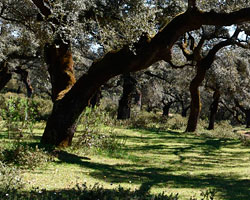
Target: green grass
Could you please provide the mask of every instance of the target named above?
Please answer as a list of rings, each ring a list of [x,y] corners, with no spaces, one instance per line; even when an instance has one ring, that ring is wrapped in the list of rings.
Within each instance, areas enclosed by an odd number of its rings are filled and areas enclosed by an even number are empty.
[[[125,188],[149,190],[152,193],[159,193],[165,191],[168,193],[179,193],[180,199],[188,199],[192,196],[199,197],[200,192],[209,189],[213,189],[217,190],[216,199],[231,200],[245,200],[249,199],[250,189],[250,148],[242,145],[240,141],[236,139],[213,138],[202,135],[198,136],[193,134],[176,131],[163,131],[159,129],[128,129],[119,127],[114,129],[118,137],[122,140],[126,139],[126,145],[116,152],[110,153],[101,150],[97,151],[75,150],[71,148],[60,151],[56,154],[56,158],[44,167],[38,167],[33,170],[22,170],[22,177],[26,184],[24,190],[28,191],[35,187],[53,191],[58,191],[68,189],[72,189],[77,184],[87,183],[87,185],[93,185],[98,182],[102,187],[111,189],[116,188],[120,185]],[[34,146],[38,144],[42,131],[43,125],[39,124],[35,130],[35,137],[25,141]],[[0,147],[5,148],[9,147],[13,141],[7,138],[6,133],[2,132],[0,135]]]

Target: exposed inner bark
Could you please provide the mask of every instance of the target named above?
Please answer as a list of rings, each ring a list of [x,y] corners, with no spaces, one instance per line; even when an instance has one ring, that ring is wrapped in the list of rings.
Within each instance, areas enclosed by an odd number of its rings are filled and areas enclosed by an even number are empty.
[[[66,101],[64,108],[62,108],[57,105],[59,100],[63,98],[64,96],[71,88],[75,83],[75,78],[73,70],[74,63],[72,58],[72,54],[70,50],[70,43],[66,44],[61,41],[55,41],[54,43],[45,47],[46,61],[48,65],[48,70],[50,74],[52,86],[52,100],[54,103],[53,108],[53,112],[59,108],[64,109],[61,111],[63,112],[58,112],[56,119],[53,119],[53,113],[49,119],[50,123],[47,123],[47,125],[41,141],[42,143],[53,144],[59,146],[65,147],[71,145],[72,139],[75,131],[76,125],[75,121],[68,125],[68,121],[66,115],[67,115],[63,110],[67,110],[67,109],[71,103],[70,101]],[[59,127],[58,131],[54,131],[54,127]],[[64,125],[68,126],[66,129]],[[51,131],[45,131],[49,129]]]
[[[220,92],[217,88],[214,92],[213,97],[213,101],[210,107],[210,114],[209,123],[208,130],[213,130],[214,128],[215,119],[218,108],[220,96]]]
[[[68,44],[63,43],[63,41],[59,40],[54,42],[54,43],[50,45],[46,45],[45,49],[46,61],[48,65],[48,70],[50,75],[52,86],[52,101],[54,102],[58,100],[63,98],[63,97],[71,88],[75,83],[76,82],[73,70],[74,63],[72,58],[72,54],[70,49],[70,45]]]
[[[131,112],[131,108],[133,93],[134,93],[136,89],[136,85],[137,81],[128,73],[129,74],[125,74],[122,76],[123,82],[123,93],[119,101],[118,110],[117,120],[118,119],[129,119],[130,117]]]

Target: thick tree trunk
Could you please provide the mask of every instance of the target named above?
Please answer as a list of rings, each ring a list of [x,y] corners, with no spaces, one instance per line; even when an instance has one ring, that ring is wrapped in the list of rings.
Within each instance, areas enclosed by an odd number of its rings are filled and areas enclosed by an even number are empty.
[[[72,57],[72,54],[70,49],[70,45],[69,43],[65,43],[60,40],[56,40],[53,44],[49,45],[46,45],[45,49],[46,62],[48,65],[48,70],[50,75],[52,87],[52,101],[54,102],[58,100],[63,98],[64,96],[71,88],[75,83],[76,82],[73,70],[74,64]]]
[[[163,110],[163,114],[161,115],[166,116],[167,116],[168,118],[171,105],[175,102],[167,102],[169,103],[164,103]]]
[[[12,76],[12,75],[9,71],[7,64],[8,63],[4,61],[0,63],[0,92],[10,80]]]
[[[201,109],[201,104],[199,87],[204,79],[205,79],[206,69],[206,68],[199,65],[197,68],[197,72],[195,77],[194,78],[191,82],[190,86],[191,102],[190,112],[187,126],[186,131],[187,132],[194,132],[196,129],[200,113]]]
[[[210,107],[210,116],[208,130],[213,130],[214,128],[215,119],[218,108],[220,96],[220,92],[219,90],[215,90],[213,96],[213,101]]]
[[[120,100],[119,99],[118,112],[117,119],[122,119],[122,120],[131,118],[130,117],[131,107],[132,102],[133,92],[135,92],[136,88],[136,82],[137,82],[129,73],[124,75],[123,76],[123,93]]]
[[[74,75],[73,68],[74,63],[72,58],[72,54],[70,50],[70,44],[63,43],[60,39],[49,46],[48,44],[45,48],[46,61],[48,65],[48,70],[50,75],[52,86],[52,101],[54,102],[53,109],[52,113],[47,123],[41,142],[48,144],[53,144],[57,146],[61,146],[65,147],[71,145],[72,139],[75,131],[76,125],[75,118],[70,119],[65,115],[72,116],[67,114],[76,111],[73,108],[72,111],[70,105],[74,102],[69,99],[64,101],[64,106],[59,106],[61,105],[58,101],[62,99],[68,92],[75,83],[75,79]]]

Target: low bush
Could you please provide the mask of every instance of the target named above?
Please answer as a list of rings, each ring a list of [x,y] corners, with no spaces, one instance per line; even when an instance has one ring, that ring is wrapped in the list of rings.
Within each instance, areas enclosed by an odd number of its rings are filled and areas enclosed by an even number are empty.
[[[114,120],[110,117],[108,113],[104,111],[101,107],[96,107],[94,108],[86,108],[81,117],[79,121],[79,127],[77,131],[76,138],[73,144],[74,148],[82,148],[89,149],[104,150],[110,152],[108,153],[112,153],[118,150],[119,150],[124,146],[125,140],[121,139],[118,138],[115,131],[114,132],[114,128],[108,128],[105,126],[110,126],[114,124]]]
[[[186,127],[187,123],[187,118],[185,118],[178,114],[176,114],[168,118],[166,122],[166,126],[170,129],[175,130],[182,130],[184,131]]]
[[[20,192],[6,193],[2,196],[1,200],[10,200],[14,199],[23,200],[34,200],[32,199],[41,200],[69,200],[67,199],[74,200],[179,200],[179,194],[168,194],[164,192],[157,194],[150,194],[148,190],[145,191],[140,189],[136,190],[126,189],[120,186],[118,188],[110,189],[106,189],[98,184],[93,185],[88,187],[85,183],[81,185],[76,185],[76,187],[72,189],[68,190],[49,191],[37,188],[35,188],[29,192]],[[190,197],[190,200],[215,200],[215,190],[208,190],[201,193],[200,198]]]
[[[33,148],[27,145],[25,145],[17,143],[13,145],[11,149],[5,149],[1,154],[1,160],[5,163],[9,164],[13,164],[22,169],[33,169],[39,166],[39,167],[43,166],[50,161],[54,159],[53,158],[49,153],[44,150],[37,147]]]
[[[17,191],[18,191],[23,188],[24,184],[22,180],[20,175],[20,171],[17,168],[9,166],[4,163],[0,161],[0,199],[11,199],[8,197],[12,194],[16,195]]]

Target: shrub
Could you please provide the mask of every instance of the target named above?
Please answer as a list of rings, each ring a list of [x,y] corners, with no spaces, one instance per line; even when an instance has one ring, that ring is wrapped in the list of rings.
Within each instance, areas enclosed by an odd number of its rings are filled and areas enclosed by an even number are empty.
[[[3,199],[4,199],[5,196],[7,199],[10,194],[14,194],[19,190],[23,188],[24,184],[21,179],[19,170],[14,167],[11,167],[0,161],[0,198]]]
[[[40,200],[69,200],[67,199],[74,200],[178,200],[178,194],[172,194],[168,195],[164,193],[159,194],[155,195],[151,194],[147,191],[137,190],[125,189],[121,186],[117,188],[113,189],[106,189],[98,184],[89,187],[85,184],[78,185],[73,189],[69,190],[53,191],[40,190],[39,187],[28,193],[18,193],[12,194],[8,197],[2,199],[19,199],[31,200],[35,199]]]
[[[47,153],[49,152],[44,151],[44,150],[37,147],[33,148],[26,145],[23,145],[18,143],[14,145],[13,146],[11,149],[7,149],[2,152],[2,160],[6,163],[10,164],[14,164],[23,169],[33,169],[39,166],[39,167],[44,166],[47,162],[52,160],[52,156]]]
[[[187,119],[178,114],[177,114],[173,116],[168,118],[166,126],[171,129],[176,130],[185,130],[187,123]]]
[[[124,142],[126,140],[118,139],[116,134],[113,128],[105,128],[106,125],[112,125],[114,122],[114,120],[110,118],[109,114],[102,109],[101,107],[91,108],[87,107],[89,108],[86,108],[82,115],[80,120],[79,121],[80,125],[78,131],[77,138],[73,144],[74,148],[88,148],[86,149],[94,148],[98,150],[106,150],[111,153],[114,152],[124,146]]]

